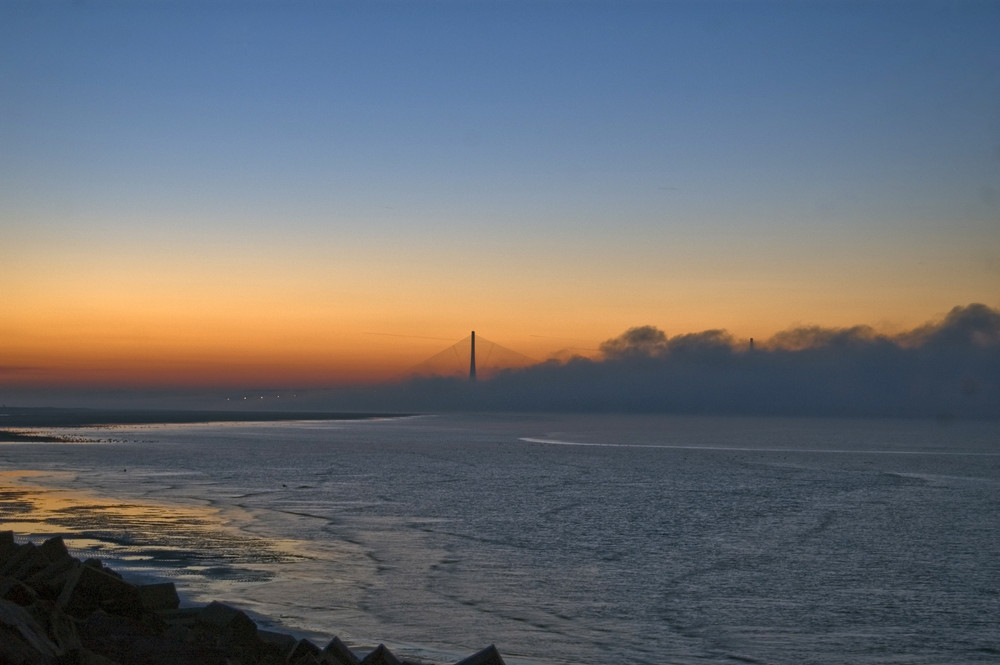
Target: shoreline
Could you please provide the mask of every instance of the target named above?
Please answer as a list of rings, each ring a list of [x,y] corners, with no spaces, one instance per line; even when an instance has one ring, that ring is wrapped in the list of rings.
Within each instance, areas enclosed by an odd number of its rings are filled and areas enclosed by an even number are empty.
[[[212,508],[128,501],[69,487],[61,476],[71,477],[73,472],[33,469],[0,469],[0,531],[10,531],[18,541],[40,542],[51,537],[61,538],[71,556],[82,559],[95,558],[119,572],[125,580],[136,584],[171,583],[176,585],[182,608],[204,604],[203,593],[184,587],[183,574],[198,562],[187,559],[182,548],[175,552],[176,564],[147,567],[131,559],[149,546],[142,535],[115,527],[122,517],[116,514],[117,507],[124,505],[133,510],[141,504],[150,512],[168,512],[174,522],[201,525],[209,521],[209,529],[230,530]],[[291,634],[298,638],[318,639],[325,636],[321,631],[305,627],[288,626],[278,619],[243,609],[262,628]],[[72,519],[67,519],[69,508],[73,510]],[[168,548],[158,547],[162,555]]]
[[[378,412],[257,411],[208,410],[102,409],[40,407],[0,407],[0,443],[71,443],[90,442],[90,439],[77,436],[63,436],[46,430],[137,425],[168,425],[191,424],[287,422],[304,421],[353,421],[413,417],[414,413]]]
[[[0,531],[0,661],[29,665],[188,665],[195,662],[204,665],[431,665],[429,661],[397,656],[382,643],[361,656],[334,635],[325,647],[286,631],[263,629],[244,611],[220,601],[184,606],[173,581],[129,580],[97,558],[79,559],[72,555],[59,534],[36,544],[32,539],[20,544],[12,530]],[[455,665],[506,665],[494,644],[458,661]]]
[[[205,410],[139,409],[102,409],[47,407],[5,407],[0,407],[0,430],[27,428],[67,428],[97,426],[153,424],[204,424],[218,422],[255,422],[363,420],[407,417],[417,414],[398,412],[352,412],[296,411]]]
[[[274,664],[315,665],[313,660],[300,661],[296,655],[312,654],[320,665],[429,665],[458,661],[468,665],[505,665],[501,654],[493,646],[460,660],[441,660],[418,645],[393,644],[388,648],[380,638],[352,640],[340,633],[286,624],[280,617],[267,615],[240,605],[238,600],[196,592],[192,595],[182,582],[185,571],[199,562],[185,560],[183,549],[177,552],[176,575],[161,567],[148,570],[131,559],[129,549],[136,548],[142,553],[142,539],[131,543],[128,532],[117,537],[89,523],[122,503],[117,500],[70,488],[57,479],[62,472],[53,470],[7,469],[0,471],[0,535],[9,534],[12,545],[25,551],[38,549],[43,542],[58,541],[58,549],[77,561],[100,561],[100,568],[135,587],[170,587],[177,600],[177,606],[164,615],[172,631],[177,627],[170,623],[174,611],[182,613],[188,622],[195,613],[208,611],[208,607],[223,606],[230,615],[239,614],[244,625],[252,624],[267,641],[277,640],[282,648],[295,649]],[[10,617],[9,592],[15,583],[0,559],[0,642],[5,634],[5,617]],[[188,516],[188,521],[212,520],[211,528],[229,528],[217,523],[212,510],[185,506],[154,506],[150,504],[151,509],[166,508]],[[263,656],[257,654],[245,661],[232,660],[243,665],[259,665]],[[340,651],[341,659],[324,658],[331,645]],[[111,660],[121,665],[146,664],[144,660]],[[70,507],[77,525],[62,519]],[[76,616],[79,630],[84,631],[85,618]],[[342,655],[345,649],[356,655],[354,660]],[[26,598],[18,585],[18,598]],[[280,547],[274,542],[275,553],[280,553]],[[128,509],[137,505],[129,501]],[[0,662],[4,662],[0,649]]]
[[[85,438],[64,436],[32,431],[24,431],[32,428],[19,428],[7,430],[5,429],[0,429],[0,443],[73,443],[88,442],[91,440]]]

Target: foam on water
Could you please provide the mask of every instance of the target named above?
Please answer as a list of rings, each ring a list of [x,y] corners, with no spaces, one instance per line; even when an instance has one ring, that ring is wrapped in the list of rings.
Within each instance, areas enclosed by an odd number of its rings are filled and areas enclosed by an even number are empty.
[[[710,451],[750,452],[796,453],[804,451],[798,449],[790,448],[743,447],[725,446],[695,446],[642,444],[609,442],[583,442],[531,437],[520,437],[519,440],[530,443],[537,443],[551,445],[607,447],[620,448],[645,448]],[[957,456],[973,456],[1000,457],[1000,452],[962,451],[893,450],[824,449],[808,449],[810,453],[859,455],[860,454],[883,455]]]

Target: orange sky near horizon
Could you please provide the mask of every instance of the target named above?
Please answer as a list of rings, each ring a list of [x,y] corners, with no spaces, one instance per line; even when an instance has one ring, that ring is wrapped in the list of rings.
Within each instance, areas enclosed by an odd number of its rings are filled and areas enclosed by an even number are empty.
[[[631,327],[653,325],[671,336],[722,328],[743,341],[802,325],[905,331],[973,302],[1000,307],[1000,126],[996,121],[1000,59],[995,32],[1000,10],[991,3],[682,3],[421,2],[119,3],[0,3],[0,387],[119,386],[309,387],[393,380],[471,331],[537,360],[574,351],[586,354]]]
[[[865,323],[887,332],[905,330],[942,316],[955,304],[954,287],[935,290],[931,278],[922,290],[890,296],[862,272],[854,281],[816,258],[809,281],[782,275],[789,261],[769,273],[759,265],[754,280],[741,273],[690,277],[691,266],[679,260],[641,266],[645,288],[596,264],[567,268],[573,261],[560,263],[558,280],[540,258],[538,267],[525,260],[512,272],[506,259],[485,260],[477,267],[435,266],[422,255],[366,266],[366,258],[328,263],[314,247],[261,250],[261,241],[246,251],[219,246],[181,255],[172,251],[136,253],[106,245],[51,247],[43,254],[22,254],[5,266],[4,354],[0,382],[7,386],[84,385],[126,386],[311,387],[389,381],[403,377],[410,368],[476,330],[482,336],[538,360],[569,353],[593,356],[598,344],[636,325],[655,325],[672,336],[722,327],[738,338],[764,338],[794,325],[848,326]],[[453,274],[469,274],[465,281],[450,279]]]

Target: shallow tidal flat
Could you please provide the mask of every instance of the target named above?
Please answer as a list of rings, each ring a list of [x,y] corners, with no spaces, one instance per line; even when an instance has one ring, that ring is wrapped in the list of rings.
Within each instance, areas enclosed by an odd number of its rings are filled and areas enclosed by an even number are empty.
[[[174,563],[187,569],[196,568],[200,554],[206,551],[256,552],[261,562],[279,562],[282,557],[277,546],[262,539],[256,539],[225,526],[214,509],[192,505],[125,502],[59,486],[73,483],[73,473],[64,473],[22,470],[0,472],[0,529],[11,529],[32,540],[55,535],[62,536],[70,551],[84,551],[122,562],[137,561],[135,551],[142,550],[142,559],[155,559],[162,563]],[[157,549],[148,548],[151,543],[157,543]]]
[[[37,542],[60,534],[73,550],[100,559],[131,580],[171,580],[191,603],[225,602],[245,612],[265,630],[310,629],[317,645],[337,635],[361,654],[384,640],[394,652],[436,663],[453,663],[493,641],[510,665],[596,663],[707,663],[749,662],[878,665],[888,662],[928,665],[988,662],[996,656],[997,487],[1000,464],[996,423],[844,419],[714,418],[500,414],[339,421],[188,424],[66,428],[59,433],[93,442],[0,445],[0,469],[33,471],[0,476],[7,491],[3,526]]]
[[[311,641],[281,632],[262,630],[242,610],[216,601],[203,606],[180,607],[180,599],[172,582],[137,584],[124,580],[118,572],[94,558],[83,561],[72,556],[59,535],[37,544],[17,542],[12,531],[0,531],[0,663],[7,665],[402,665],[426,665],[421,661],[401,660],[382,643],[361,658],[336,636],[322,649]],[[462,660],[458,665],[506,665],[493,644]]]
[[[0,664],[43,665],[70,663],[85,665],[337,665],[428,665],[427,659],[394,654],[386,645],[350,647],[335,636],[327,642],[316,634],[288,630],[266,617],[250,617],[244,610],[214,600],[206,604],[182,603],[173,583],[131,575],[125,581],[117,571],[92,556],[82,562],[73,552],[103,553],[124,564],[155,561],[158,567],[174,565],[187,574],[234,575],[245,581],[268,577],[258,566],[279,564],[295,555],[274,544],[225,527],[213,509],[118,502],[82,492],[31,484],[31,480],[59,480],[54,474],[35,471],[0,471]],[[217,561],[220,548],[225,549],[227,539],[233,558],[242,558],[244,566],[225,570],[207,570],[199,564],[206,547]],[[505,665],[500,653],[492,645],[462,660],[460,665]],[[152,543],[171,542],[171,546],[149,547]]]

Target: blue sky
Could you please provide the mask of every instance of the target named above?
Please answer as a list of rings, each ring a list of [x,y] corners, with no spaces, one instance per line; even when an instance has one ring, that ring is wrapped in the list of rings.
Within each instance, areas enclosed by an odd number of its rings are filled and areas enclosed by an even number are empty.
[[[500,342],[527,343],[530,334],[601,341],[631,325],[654,324],[676,333],[719,327],[758,336],[795,324],[912,326],[970,301],[996,306],[1000,272],[1000,4],[993,2],[93,2],[5,2],[0,9],[0,227],[7,266],[0,274],[15,302],[6,330],[14,338],[42,325],[77,325],[37,311],[61,311],[82,299],[101,304],[95,316],[119,320],[140,307],[152,336],[183,307],[162,305],[171,290],[191,303],[186,325],[219,336],[232,333],[207,313],[231,305],[226,295],[245,283],[256,289],[237,300],[265,316],[319,322],[346,345],[361,348],[365,330],[462,337],[479,320]],[[127,282],[162,294],[148,301],[119,291]],[[311,309],[338,312],[329,320]]]

